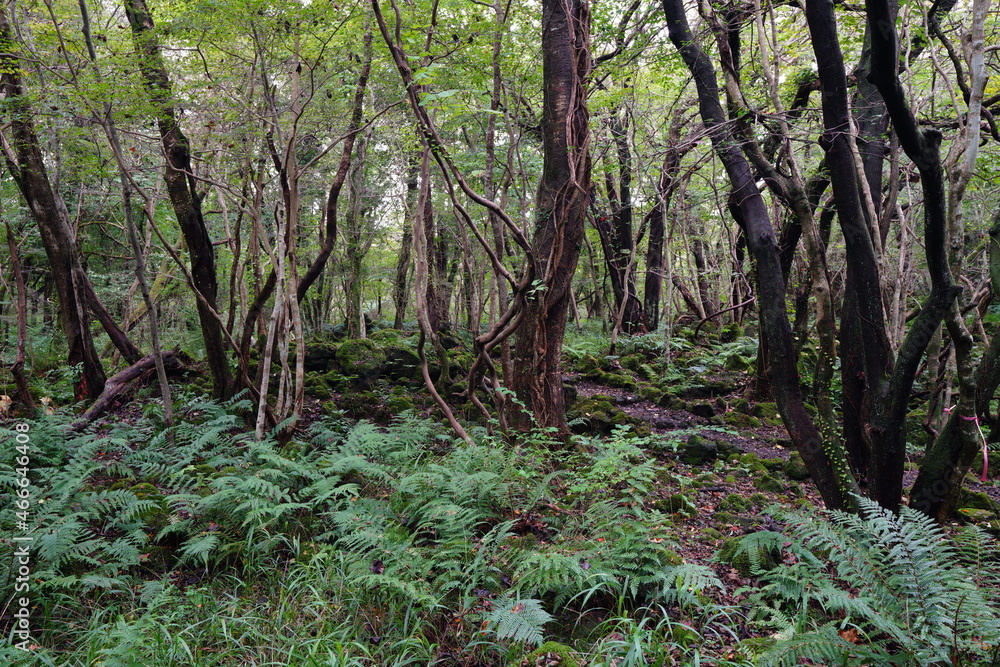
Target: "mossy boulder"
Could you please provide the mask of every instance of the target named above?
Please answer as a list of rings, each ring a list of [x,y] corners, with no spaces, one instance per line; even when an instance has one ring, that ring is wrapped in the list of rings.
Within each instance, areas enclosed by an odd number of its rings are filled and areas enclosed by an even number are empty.
[[[771,419],[776,418],[779,416],[776,404],[772,402],[761,402],[763,403],[758,403],[753,406],[752,411],[753,416],[763,419]]]
[[[336,355],[340,344],[327,340],[315,340],[307,342],[306,349],[304,367],[307,373],[314,372],[326,372],[336,365]]]
[[[658,403],[664,397],[664,392],[656,386],[648,385],[639,388],[639,394],[641,397],[654,403]]]
[[[762,460],[752,451],[741,456],[739,462],[743,466],[753,473],[763,473],[767,471],[767,469]]]
[[[631,423],[628,415],[622,410],[612,404],[610,397],[595,395],[595,396],[578,400],[567,413],[567,420],[573,424],[572,429],[575,433],[593,433],[607,435],[611,433],[615,426]]]
[[[752,424],[751,420],[755,420],[758,427],[761,423],[755,418],[741,412],[733,411],[725,413],[722,417],[725,424],[739,428],[751,428]]]
[[[593,355],[586,354],[579,358],[573,365],[577,371],[585,375],[591,375],[602,371],[602,361]]]
[[[579,667],[580,663],[574,656],[574,652],[569,646],[553,641],[544,643],[533,651],[525,655],[521,660],[510,663],[507,667]]]
[[[708,439],[696,434],[689,436],[682,450],[681,455],[685,463],[692,465],[700,465],[715,460],[718,455],[718,446],[716,442]]]
[[[386,359],[385,352],[372,341],[367,339],[349,339],[340,344],[337,350],[336,358],[339,368],[343,374],[352,378],[355,388],[369,388],[384,370]]]
[[[1000,516],[1000,504],[994,501],[984,492],[973,491],[967,488],[963,487],[960,492],[958,503],[957,502],[959,516],[973,516],[973,513],[964,513],[965,510],[978,510],[990,512],[994,517]]]
[[[598,372],[595,378],[598,382],[610,387],[622,389],[628,391],[638,391],[638,386],[635,379],[623,373],[603,372]]]
[[[749,371],[754,367],[752,362],[740,355],[735,353],[729,355],[726,359],[724,366],[727,370],[738,371]]]
[[[383,376],[392,381],[403,381],[411,383],[422,383],[422,371],[419,356],[415,351],[407,347],[394,345],[384,348],[385,362]]]
[[[769,474],[765,474],[753,481],[753,486],[758,489],[765,492],[780,493],[785,491],[784,487],[781,482]]]
[[[314,372],[306,372],[304,379],[304,385],[305,393],[321,400],[325,400],[332,397],[332,393],[330,385],[326,379],[326,373]]]
[[[632,354],[621,357],[619,361],[620,366],[625,369],[634,372],[638,372],[646,360],[644,356],[639,354]]]
[[[783,466],[783,470],[786,476],[795,481],[802,481],[809,478],[810,474],[801,456],[798,452],[793,452]]]
[[[751,510],[751,504],[746,498],[739,494],[733,494],[729,495],[720,502],[717,507],[717,510],[731,512],[745,512]]]

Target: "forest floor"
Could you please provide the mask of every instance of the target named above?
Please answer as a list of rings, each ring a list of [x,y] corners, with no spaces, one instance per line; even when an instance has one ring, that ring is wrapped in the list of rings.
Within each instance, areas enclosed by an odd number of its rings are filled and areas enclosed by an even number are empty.
[[[335,664],[506,667],[523,664],[524,651],[490,619],[499,605],[528,599],[551,613],[543,635],[572,647],[578,665],[684,664],[748,665],[781,634],[777,624],[760,616],[762,574],[749,560],[743,544],[770,534],[769,567],[800,565],[783,521],[789,511],[817,517],[823,505],[772,404],[747,400],[748,364],[740,359],[756,342],[744,339],[691,348],[666,364],[654,349],[617,357],[579,351],[567,357],[565,380],[576,447],[561,449],[543,435],[491,436],[470,421],[479,444],[465,446],[449,432],[419,382],[409,376],[391,380],[389,361],[361,385],[359,361],[327,351],[327,367],[308,373],[306,403],[292,443],[254,443],[245,426],[250,402],[213,403],[188,390],[170,444],[165,445],[147,392],[114,407],[76,441],[67,441],[54,423],[33,425],[33,440],[52,465],[39,473],[39,492],[46,497],[44,527],[90,525],[95,539],[73,546],[90,533],[65,533],[66,555],[50,558],[73,576],[54,580],[79,596],[81,608],[46,612],[94,622],[105,598],[74,578],[101,563],[120,590],[158,589],[173,617],[139,599],[115,602],[138,638],[167,625],[200,649],[208,664],[257,664],[244,658],[288,640],[287,664],[306,664],[335,638],[356,661]],[[42,643],[56,655],[115,651],[120,630],[71,640],[55,624]],[[987,530],[998,526],[1000,490],[992,477],[983,483],[969,474],[966,498]],[[694,607],[669,596],[669,567],[689,565],[712,573],[721,586],[704,579]],[[229,642],[225,623],[241,623],[262,613],[256,649]],[[382,348],[345,340],[373,359],[402,358],[406,336],[395,334]],[[311,617],[314,604],[332,616],[285,637],[285,626]],[[427,659],[409,663],[391,644],[421,646]],[[262,590],[288,598],[287,606],[261,612]],[[174,647],[163,644],[133,664],[158,664]],[[912,485],[920,452],[911,447],[903,488]],[[294,572],[305,588],[292,590],[280,574]],[[404,621],[414,608],[425,609],[418,627]],[[124,535],[137,541],[133,554],[117,545]],[[641,643],[642,662],[621,663]],[[232,660],[214,662],[219,651],[231,651]]]

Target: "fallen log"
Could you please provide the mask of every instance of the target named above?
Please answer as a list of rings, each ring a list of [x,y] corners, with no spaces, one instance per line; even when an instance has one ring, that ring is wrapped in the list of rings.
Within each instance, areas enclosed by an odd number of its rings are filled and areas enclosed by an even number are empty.
[[[127,368],[106,381],[104,389],[98,398],[80,418],[71,424],[71,430],[81,430],[111,408],[116,402],[125,398],[138,387],[152,382],[155,378],[155,356],[149,353]],[[162,353],[164,367],[168,374],[175,374],[187,368],[191,360],[185,354],[171,351]]]

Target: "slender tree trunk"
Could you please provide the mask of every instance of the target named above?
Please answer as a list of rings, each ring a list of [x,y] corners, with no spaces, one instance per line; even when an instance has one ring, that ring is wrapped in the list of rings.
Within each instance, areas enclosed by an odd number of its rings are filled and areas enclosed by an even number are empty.
[[[213,380],[213,396],[222,398],[229,395],[233,388],[233,380],[226,354],[222,324],[212,311],[217,309],[218,283],[216,273],[214,249],[201,211],[201,195],[196,191],[188,140],[179,127],[172,99],[171,84],[154,30],[154,22],[145,0],[125,0],[125,8],[139,57],[140,68],[147,91],[154,105],[162,150],[166,158],[164,177],[169,197],[189,251],[192,277],[196,288],[204,296],[205,304],[198,300],[197,307],[206,353],[206,358]]]
[[[694,77],[698,92],[700,112],[713,146],[731,181],[749,247],[757,263],[758,303],[761,316],[761,335],[770,338],[769,355],[770,375],[777,404],[793,442],[803,458],[827,506],[835,508],[854,507],[850,494],[856,488],[839,451],[828,451],[832,444],[825,441],[806,411],[800,392],[793,343],[785,305],[785,289],[776,237],[763,199],[757,187],[750,166],[742,153],[720,102],[715,70],[691,33],[682,0],[662,0],[670,37]]]
[[[92,339],[88,307],[87,281],[77,248],[77,241],[65,204],[57,191],[51,187],[38,137],[32,119],[32,111],[25,97],[20,75],[21,63],[12,53],[0,54],[0,91],[6,100],[9,135],[4,136],[4,153],[8,169],[26,202],[38,226],[58,295],[62,328],[66,336],[69,366],[81,368],[74,392],[77,399],[96,398],[102,393],[106,377]],[[0,37],[8,44],[13,43],[6,12],[0,12]]]
[[[27,336],[27,314],[26,287],[18,250],[18,244],[8,221],[4,219],[11,264],[16,290],[17,340],[15,360],[10,368],[18,393],[19,400],[23,404],[29,415],[35,415],[36,409],[24,371],[25,357],[25,347]]]

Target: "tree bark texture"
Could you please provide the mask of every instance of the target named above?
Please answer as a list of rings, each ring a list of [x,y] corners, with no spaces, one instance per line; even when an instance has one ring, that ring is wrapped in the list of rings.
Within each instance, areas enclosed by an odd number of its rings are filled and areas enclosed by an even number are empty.
[[[512,360],[512,386],[538,427],[557,429],[561,435],[568,435],[560,359],[569,303],[571,281],[579,258],[590,191],[591,167],[589,152],[589,115],[587,105],[587,82],[591,68],[589,3],[585,0],[542,0],[542,39],[544,90],[542,127],[544,160],[542,177],[537,194],[537,217],[532,246],[535,261],[532,290],[527,294],[524,317],[517,331]],[[524,412],[518,424],[523,428],[532,425]]]
[[[74,390],[76,399],[95,398],[102,392],[106,379],[91,333],[88,306],[88,283],[78,251],[76,238],[65,203],[50,183],[41,148],[32,118],[32,110],[25,98],[20,74],[22,65],[14,53],[0,53],[0,91],[5,99],[10,133],[4,149],[7,166],[35,220],[44,246],[59,299],[61,324],[67,339],[69,365],[82,368]],[[13,44],[6,12],[0,12],[0,37],[6,45]]]
[[[762,335],[768,337],[770,377],[777,405],[794,444],[802,456],[827,506],[833,508],[853,507],[850,494],[854,489],[853,480],[844,466],[834,469],[838,459],[824,450],[827,444],[806,411],[800,392],[792,336],[785,305],[785,289],[777,240],[762,196],[757,188],[751,168],[741,149],[720,102],[718,83],[712,63],[691,34],[682,0],[662,0],[670,37],[696,82],[701,116],[714,148],[730,179],[749,248],[757,263],[757,287]]]
[[[227,396],[233,388],[232,375],[226,355],[222,325],[215,315],[218,292],[214,250],[201,209],[201,198],[196,189],[187,137],[181,131],[171,97],[171,84],[154,30],[154,22],[145,0],[125,0],[125,7],[140,61],[140,67],[146,89],[155,107],[161,146],[166,158],[164,177],[170,201],[187,245],[195,288],[202,294],[206,303],[198,299],[197,306],[206,353],[206,358],[213,380],[213,396],[219,398]]]

